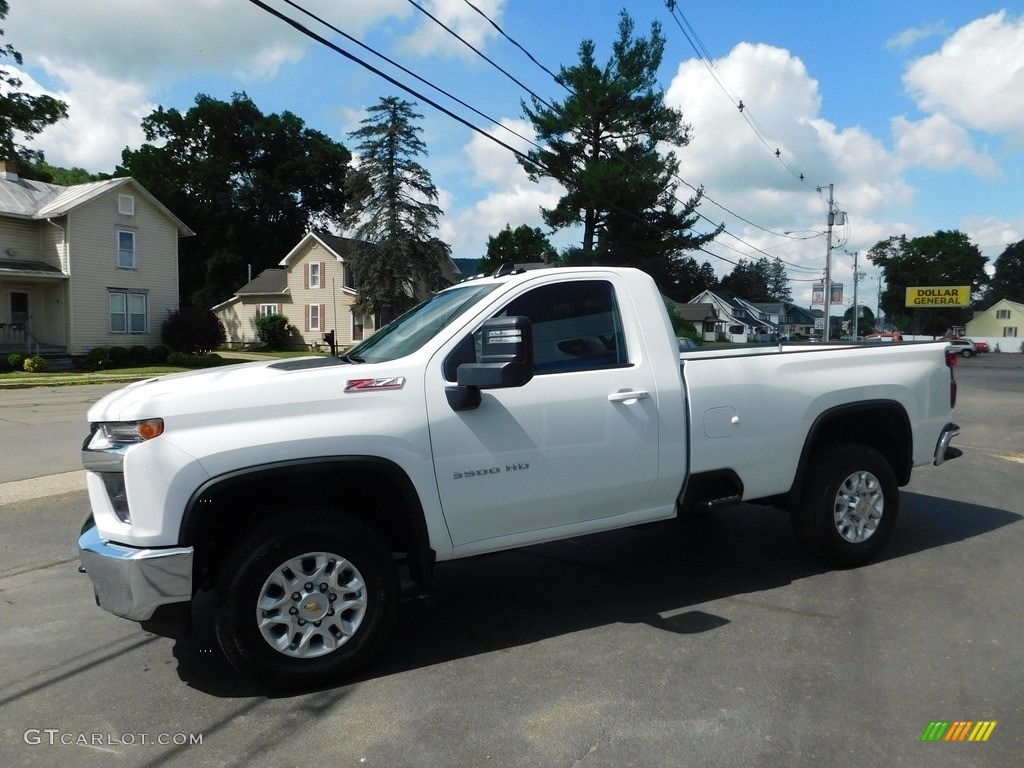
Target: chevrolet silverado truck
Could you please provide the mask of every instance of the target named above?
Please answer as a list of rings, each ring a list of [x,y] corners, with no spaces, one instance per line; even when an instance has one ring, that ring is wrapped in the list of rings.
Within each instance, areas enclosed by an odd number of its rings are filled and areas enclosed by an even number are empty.
[[[210,591],[219,646],[234,667],[270,685],[297,687],[322,686],[344,677],[378,653],[395,628],[404,583],[428,590],[435,566],[443,561],[661,520],[695,509],[759,501],[790,511],[798,540],[817,558],[840,568],[867,563],[879,553],[896,525],[900,490],[915,467],[940,464],[961,454],[950,442],[960,429],[952,421],[957,387],[947,344],[769,346],[681,353],[661,296],[649,275],[629,268],[507,269],[445,289],[340,356],[248,363],[155,378],[110,393],[87,412],[91,428],[82,450],[92,513],[79,540],[81,563],[94,584],[97,605],[161,635],[187,637],[198,591]]]

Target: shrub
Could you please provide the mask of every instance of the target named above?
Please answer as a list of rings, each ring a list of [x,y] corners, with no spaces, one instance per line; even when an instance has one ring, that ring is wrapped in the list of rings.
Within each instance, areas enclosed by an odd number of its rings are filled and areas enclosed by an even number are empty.
[[[150,363],[158,365],[164,364],[166,362],[171,351],[166,345],[160,344],[153,347],[149,352],[148,358]]]
[[[144,366],[150,361],[150,352],[148,347],[141,345],[134,345],[129,350],[129,357],[132,364],[138,366]]]
[[[202,353],[198,354],[178,352],[173,352],[168,355],[165,364],[178,367],[199,368],[214,367],[223,364],[223,359],[215,353]]]
[[[11,352],[7,357],[7,362],[12,370],[22,370],[25,357],[22,353],[16,352]]]
[[[23,363],[23,369],[28,372],[36,373],[43,372],[46,368],[46,360],[40,356],[35,355],[25,359]]]
[[[270,314],[257,318],[256,323],[257,334],[260,340],[264,342],[269,349],[276,350],[284,349],[288,342],[289,337],[293,327],[289,324],[286,316],[282,314]]]
[[[215,349],[226,340],[226,334],[223,325],[211,309],[196,307],[182,307],[169,315],[163,324],[161,332],[161,340],[173,350],[180,352],[192,353]]]
[[[109,351],[106,347],[96,347],[89,351],[80,363],[81,367],[88,371],[98,371],[107,369],[113,366]]]
[[[120,368],[129,367],[131,360],[129,350],[123,346],[113,346],[108,349],[108,354],[111,361],[111,367],[116,368]]]

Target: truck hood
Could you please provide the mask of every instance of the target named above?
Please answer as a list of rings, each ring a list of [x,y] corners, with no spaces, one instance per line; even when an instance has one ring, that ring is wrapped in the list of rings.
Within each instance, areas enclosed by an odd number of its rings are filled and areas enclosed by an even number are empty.
[[[169,375],[130,384],[102,398],[89,409],[87,417],[90,422],[132,420],[166,416],[184,412],[195,412],[200,405],[212,407],[255,405],[257,401],[265,401],[270,393],[290,392],[293,397],[301,397],[302,384],[328,376],[341,383],[330,388],[340,394],[347,379],[380,375],[378,366],[350,364],[338,358],[308,357],[237,364]]]

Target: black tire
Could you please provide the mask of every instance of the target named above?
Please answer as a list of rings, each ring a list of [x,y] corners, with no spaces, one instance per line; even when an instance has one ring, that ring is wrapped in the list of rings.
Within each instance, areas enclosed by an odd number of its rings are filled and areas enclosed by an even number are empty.
[[[276,688],[310,688],[330,686],[367,663],[383,649],[396,623],[400,600],[400,582],[394,558],[378,536],[358,520],[342,513],[324,510],[307,510],[276,517],[259,526],[239,544],[227,559],[217,588],[215,625],[218,642],[231,665],[260,682]]]
[[[899,492],[893,469],[878,451],[864,445],[840,443],[823,447],[810,466],[805,490],[792,516],[795,531],[800,542],[816,558],[832,566],[846,567],[859,565],[873,560],[886,544],[894,529],[899,509]]]
[[[965,358],[969,358],[972,356],[972,352],[969,349],[965,348],[961,350],[961,356]]]

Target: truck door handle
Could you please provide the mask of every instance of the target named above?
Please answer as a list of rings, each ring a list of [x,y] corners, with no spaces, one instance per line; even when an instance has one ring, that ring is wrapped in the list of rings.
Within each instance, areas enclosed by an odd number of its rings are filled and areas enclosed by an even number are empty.
[[[649,392],[645,391],[635,391],[627,390],[609,394],[607,398],[609,402],[621,402],[627,405],[632,405],[638,401],[649,397]]]

